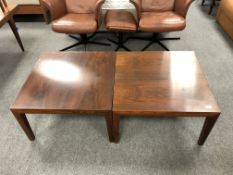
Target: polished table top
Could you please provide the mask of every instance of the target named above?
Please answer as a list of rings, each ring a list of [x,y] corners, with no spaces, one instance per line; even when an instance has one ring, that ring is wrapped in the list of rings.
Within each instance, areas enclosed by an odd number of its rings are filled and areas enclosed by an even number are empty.
[[[194,52],[183,52],[178,52],[58,52],[43,54],[37,62],[25,83],[15,102],[11,107],[12,109],[27,113],[44,113],[54,111],[54,113],[71,112],[104,112],[112,110],[115,113],[127,115],[168,115],[170,114],[180,116],[189,115],[199,115],[212,116],[221,112],[210,89],[208,83],[196,58]]]
[[[21,90],[15,102],[11,107],[11,108],[20,112],[33,113],[44,113],[54,111],[54,113],[73,112],[103,112],[110,111],[112,108],[115,65],[115,52],[55,52],[53,53],[47,53],[42,55],[35,65],[32,71]]]
[[[118,114],[127,115],[159,115],[161,116],[170,114],[179,116],[192,115],[190,116],[200,115],[211,116],[220,113],[220,110],[210,89],[209,88],[208,83],[198,62],[194,53],[190,51],[186,52],[124,52],[117,54],[115,80],[114,93],[113,112]]]

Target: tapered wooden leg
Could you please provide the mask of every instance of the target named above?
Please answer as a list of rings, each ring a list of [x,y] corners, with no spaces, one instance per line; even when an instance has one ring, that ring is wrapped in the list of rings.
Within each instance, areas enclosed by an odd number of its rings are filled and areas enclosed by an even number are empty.
[[[114,138],[114,142],[117,143],[120,141],[120,116],[115,114],[113,114],[113,130]]]
[[[19,45],[22,51],[24,51],[24,48],[22,43],[18,32],[14,21],[12,17],[8,22],[8,23],[10,26],[15,36],[15,38],[16,38]]]
[[[113,129],[113,123],[112,116],[112,112],[109,112],[105,114],[105,117],[107,128],[109,139],[110,142],[114,142]]]
[[[41,8],[45,22],[48,24],[49,22],[47,12],[48,11],[46,7],[43,5],[42,4],[42,0],[39,0],[41,5]]]
[[[25,114],[21,114],[14,111],[12,111],[13,114],[23,130],[24,130],[25,133],[30,140],[35,140],[35,137],[33,132],[27,119]]]
[[[199,145],[203,145],[212,129],[219,116],[218,114],[216,117],[206,117],[201,133],[199,138],[198,143]]]
[[[43,11],[43,16],[46,23],[47,24],[49,24],[49,21],[47,13],[44,9]]]

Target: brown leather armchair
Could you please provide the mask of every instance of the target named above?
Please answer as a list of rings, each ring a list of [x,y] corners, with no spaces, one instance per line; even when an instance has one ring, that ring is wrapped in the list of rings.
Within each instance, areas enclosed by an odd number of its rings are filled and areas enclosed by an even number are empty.
[[[138,20],[139,22],[138,27],[139,31],[146,32],[152,32],[153,36],[149,38],[145,38],[133,37],[135,39],[150,40],[150,42],[141,50],[145,50],[155,42],[156,42],[162,46],[165,50],[170,50],[160,41],[165,40],[176,40],[181,38],[161,38],[158,33],[164,32],[179,31],[184,29],[186,25],[186,20],[185,20],[188,9],[193,0],[130,0],[131,3],[135,5],[137,13]]]
[[[103,43],[94,41],[90,41],[90,40],[95,34],[98,28],[100,19],[100,9],[105,0],[42,0],[43,5],[49,9],[51,15],[52,25],[52,29],[56,32],[69,34],[69,36],[73,38],[78,40],[79,42],[65,48],[60,51],[64,51],[79,45],[84,44],[85,46],[85,51],[86,49],[86,44],[94,44],[105,45],[109,46],[110,44]],[[70,34],[79,34],[80,38],[76,37]],[[88,34],[92,34],[91,36],[87,36]]]

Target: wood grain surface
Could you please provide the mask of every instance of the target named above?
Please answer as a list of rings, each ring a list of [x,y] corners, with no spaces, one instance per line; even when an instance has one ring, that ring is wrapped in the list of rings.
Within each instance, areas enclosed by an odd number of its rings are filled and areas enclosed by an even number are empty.
[[[117,55],[115,79],[114,93],[113,112],[120,115],[153,115],[166,116],[170,115],[175,116],[198,116],[202,115],[207,116],[214,116],[220,113],[220,110],[210,89],[209,88],[208,83],[196,58],[194,52],[129,52],[125,53],[118,53]]]
[[[29,139],[34,141],[35,137],[24,113],[32,113],[53,114],[71,113],[104,114],[110,141],[119,142],[120,136],[120,116],[133,116],[138,115],[144,117],[148,116],[161,117],[178,117],[187,116],[206,117],[198,142],[199,145],[203,145],[218,118],[220,114],[220,110],[210,89],[207,81],[194,53],[195,52],[183,52],[178,52],[61,52],[43,54],[37,62],[28,78],[22,88],[15,102],[11,107],[11,111]]]
[[[90,113],[111,111],[112,107],[115,65],[115,54],[112,52],[56,52],[52,53],[43,54],[37,62],[27,80],[23,86],[15,102],[10,108],[21,113],[67,113],[86,112]]]

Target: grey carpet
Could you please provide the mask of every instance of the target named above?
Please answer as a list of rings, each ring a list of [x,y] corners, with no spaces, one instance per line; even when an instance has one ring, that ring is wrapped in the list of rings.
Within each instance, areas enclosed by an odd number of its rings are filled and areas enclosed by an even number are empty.
[[[194,50],[203,68],[211,87],[222,110],[222,114],[211,133],[205,145],[201,147],[196,144],[204,119],[178,118],[153,118],[148,119],[136,118],[123,118],[121,127],[122,133],[121,142],[117,144],[108,143],[105,124],[103,117],[70,116],[36,115],[27,115],[36,136],[36,141],[30,143],[10,112],[9,107],[15,98],[24,81],[30,72],[34,63],[42,52],[59,50],[75,41],[63,34],[58,34],[51,31],[50,26],[40,22],[18,22],[17,25],[26,50],[23,54],[19,48],[11,31],[7,25],[0,29],[0,156],[0,175],[36,175],[47,174],[51,175],[86,174],[135,174],[177,174],[220,175],[218,174],[230,175],[233,171],[233,58],[233,43],[218,25],[213,16],[207,15],[208,7],[200,7],[200,1],[195,1],[188,14],[187,26],[185,31],[167,34],[171,36],[182,36],[180,41],[165,42],[171,50]],[[128,46],[134,50],[139,50],[147,42],[129,41]],[[113,50],[113,48],[103,47],[88,46],[88,50]],[[162,50],[159,46],[154,45],[148,50]],[[105,40],[106,36],[97,36],[96,40]],[[81,46],[75,50],[82,50]]]

